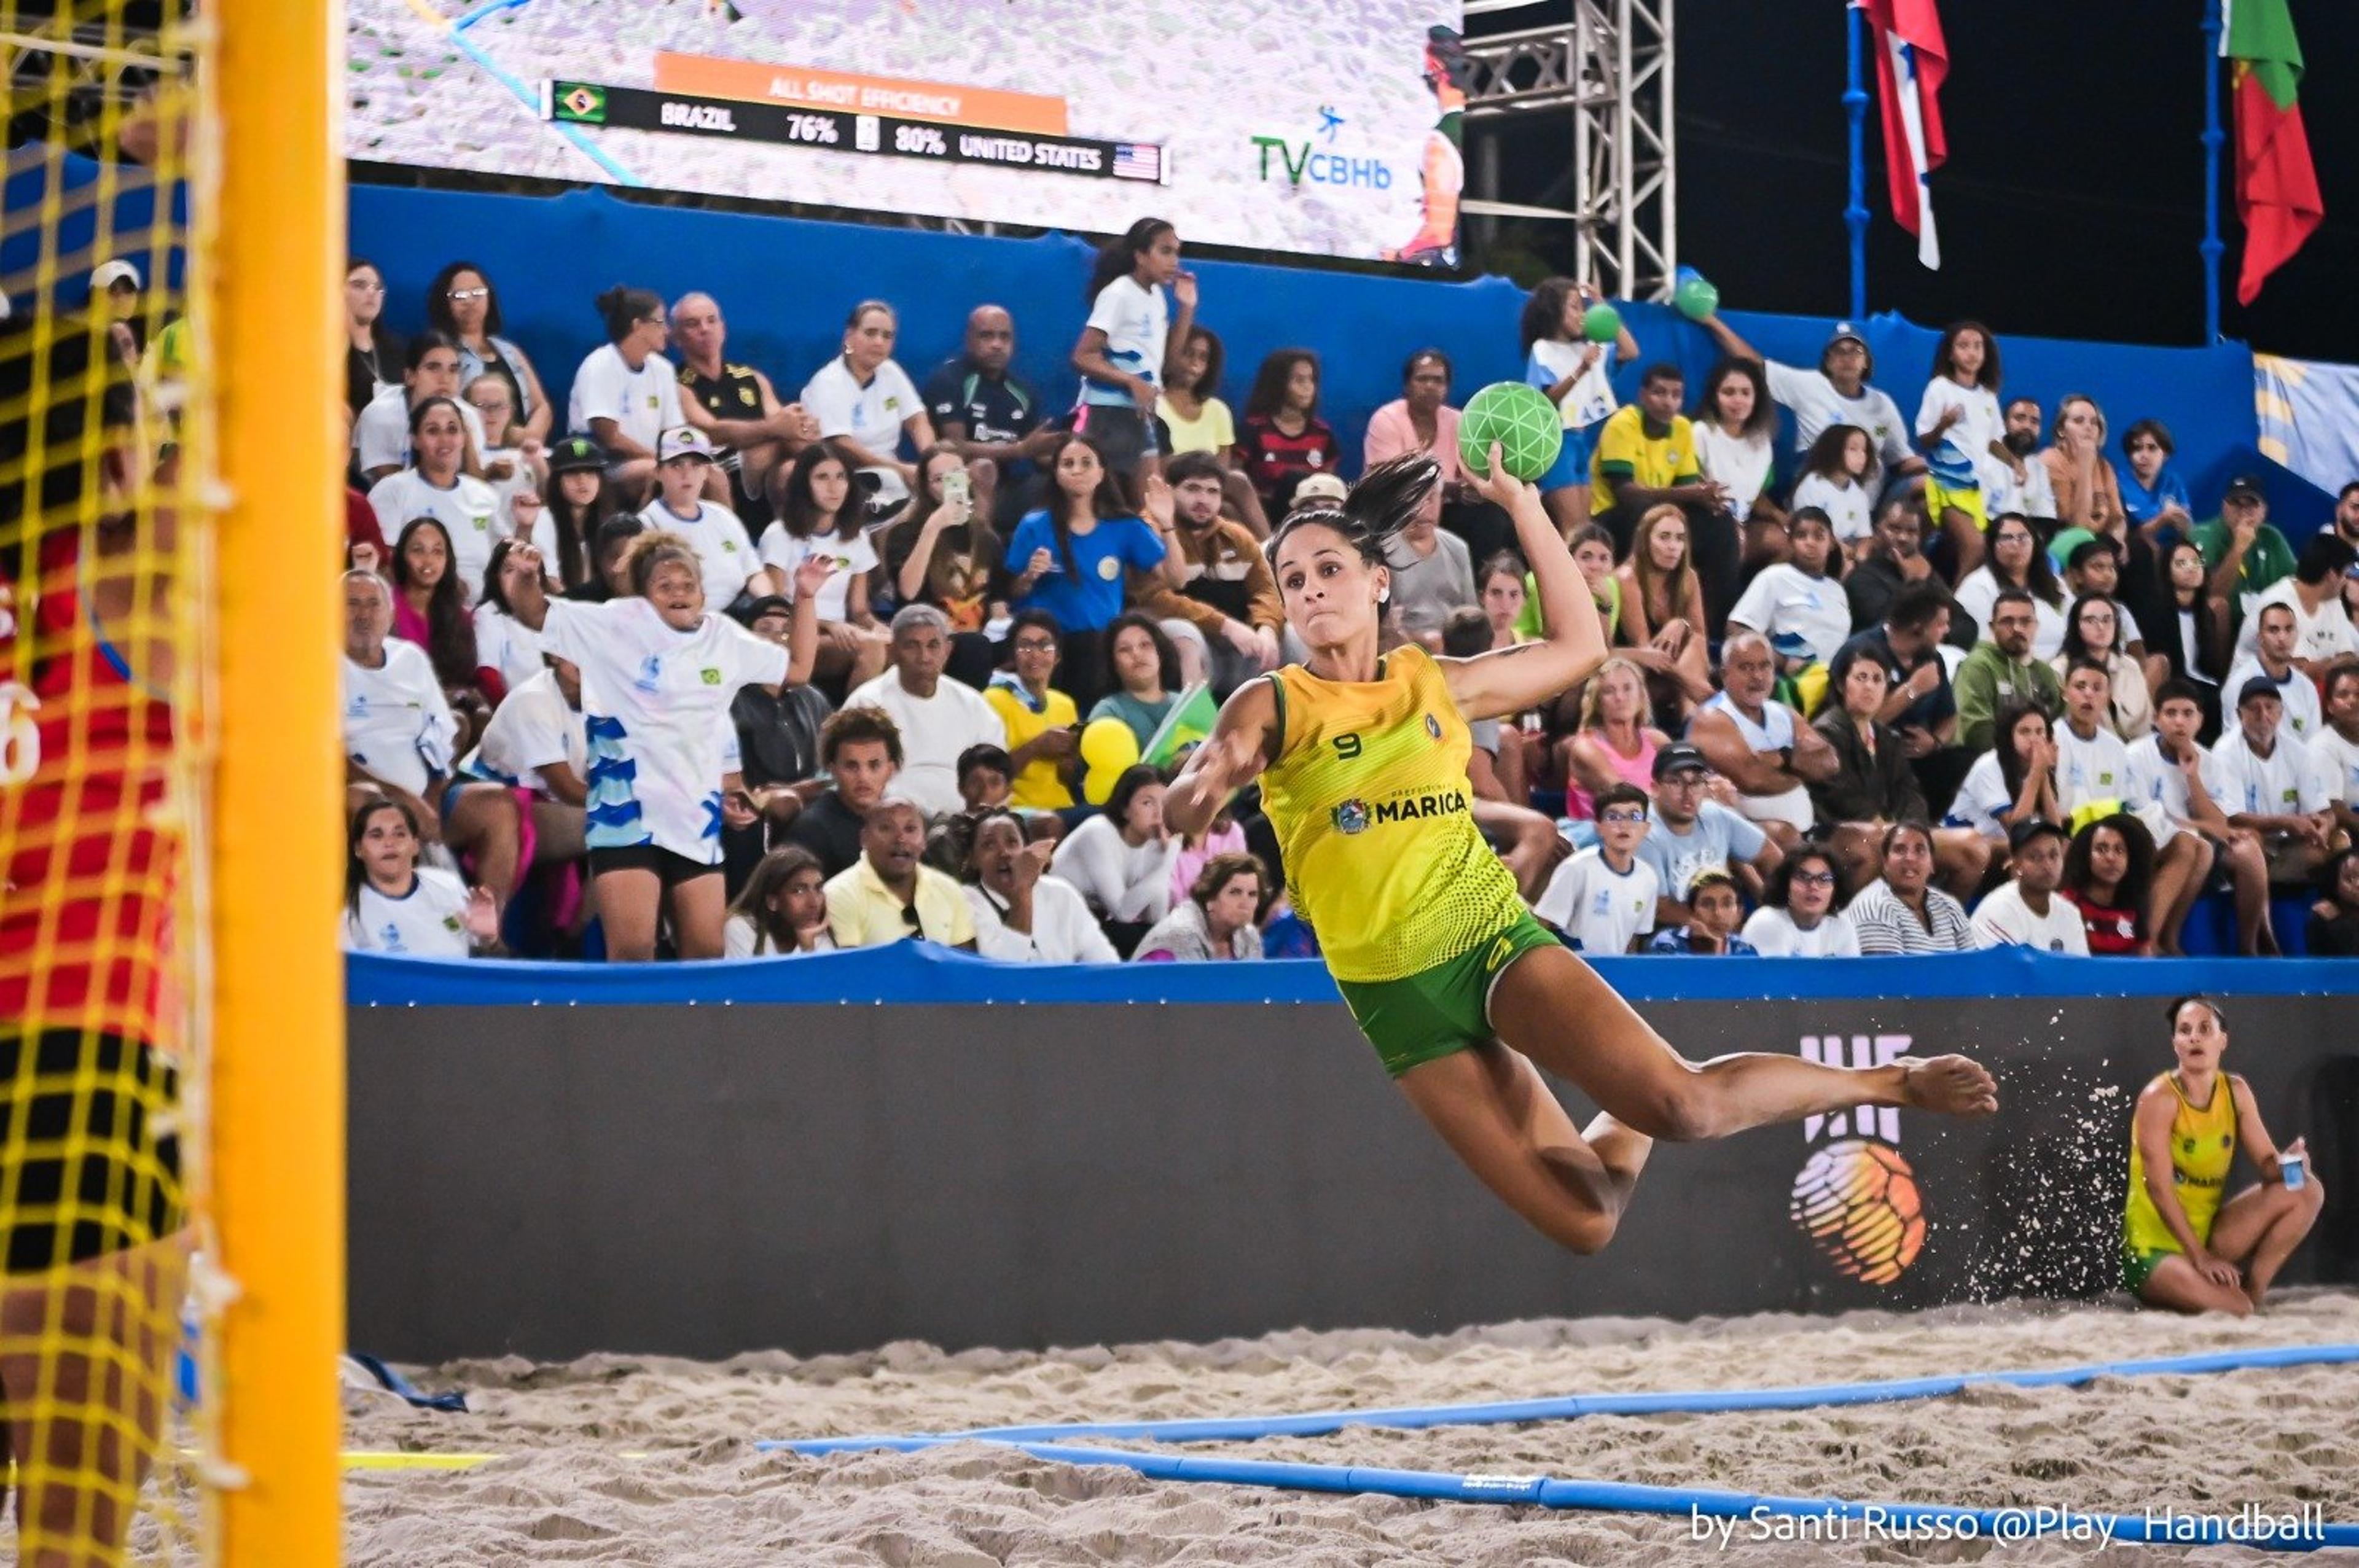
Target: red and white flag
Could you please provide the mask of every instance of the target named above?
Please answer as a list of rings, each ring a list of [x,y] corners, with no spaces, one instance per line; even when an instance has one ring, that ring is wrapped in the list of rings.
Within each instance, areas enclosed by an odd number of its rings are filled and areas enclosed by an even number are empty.
[[[1935,0],[1857,0],[1865,14],[1877,62],[1883,134],[1893,214],[1900,227],[1918,237],[1919,261],[1930,269],[1940,267],[1940,251],[1930,192],[1930,174],[1946,160],[1946,143],[1938,98],[1948,67],[1947,52]]]

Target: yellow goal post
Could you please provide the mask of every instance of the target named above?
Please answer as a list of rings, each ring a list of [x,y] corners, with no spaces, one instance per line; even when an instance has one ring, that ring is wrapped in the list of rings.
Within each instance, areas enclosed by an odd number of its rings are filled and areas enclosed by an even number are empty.
[[[344,1347],[343,976],[335,932],[344,857],[338,705],[344,426],[342,0],[0,0],[0,61],[9,86],[0,338],[0,1411],[16,1431],[6,1482],[26,1509],[21,1530],[0,1521],[0,1560],[310,1568],[341,1561],[336,1358]]]

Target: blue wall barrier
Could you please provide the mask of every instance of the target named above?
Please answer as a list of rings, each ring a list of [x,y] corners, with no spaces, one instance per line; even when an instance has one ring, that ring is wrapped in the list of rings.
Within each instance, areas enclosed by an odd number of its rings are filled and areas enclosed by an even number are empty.
[[[359,954],[347,955],[347,1000],[354,1007],[879,1004],[897,1001],[996,1006],[1069,1004],[1335,1005],[1341,1000],[1324,963],[1316,959],[1143,966],[1016,965],[912,942],[846,953],[704,963],[597,966],[558,962],[470,962]],[[1632,1001],[2061,996],[2166,998],[2192,993],[2289,996],[2359,994],[2359,959],[2265,960],[2077,958],[2017,948],[1912,958],[1697,958],[1632,956],[1593,959],[1599,973]]]
[[[694,287],[718,297],[731,323],[730,358],[765,369],[788,397],[839,348],[843,316],[859,297],[886,297],[901,314],[898,362],[918,380],[958,347],[967,310],[986,299],[1009,307],[1018,324],[1017,366],[1060,407],[1071,402],[1076,381],[1065,359],[1082,324],[1092,246],[1071,235],[1006,239],[636,204],[600,189],[538,198],[360,185],[351,190],[352,252],[374,260],[387,276],[387,319],[405,332],[423,323],[425,287],[440,265],[461,256],[482,265],[500,287],[508,334],[527,349],[560,410],[574,367],[603,337],[591,300],[616,281],[657,288],[670,299]],[[1224,395],[1241,406],[1256,362],[1280,345],[1314,346],[1324,359],[1323,413],[1336,427],[1356,472],[1362,427],[1374,408],[1397,395],[1401,361],[1417,347],[1437,344],[1453,356],[1460,398],[1488,381],[1521,378],[1516,327],[1525,292],[1502,277],[1456,283],[1201,259],[1201,319],[1222,334],[1229,353]],[[2257,441],[2251,353],[2240,343],[2187,350],[2023,338],[1998,322],[2008,392],[2030,393],[2049,407],[2065,392],[2088,392],[2106,408],[2114,437],[2139,416],[2159,417],[2175,432],[2182,468],[2205,508]],[[1887,313],[1866,324],[1881,384],[1913,418],[1940,333]],[[1642,352],[1619,378],[1626,399],[1645,362],[1670,358],[1698,380],[1717,354],[1703,331],[1660,305],[1636,302],[1622,308]],[[1830,320],[1730,311],[1726,319],[1766,354],[1814,366]],[[1109,211],[1109,225],[1125,225],[1137,212]],[[2324,515],[2278,518],[2299,529]],[[2317,495],[2288,485],[2288,503]]]

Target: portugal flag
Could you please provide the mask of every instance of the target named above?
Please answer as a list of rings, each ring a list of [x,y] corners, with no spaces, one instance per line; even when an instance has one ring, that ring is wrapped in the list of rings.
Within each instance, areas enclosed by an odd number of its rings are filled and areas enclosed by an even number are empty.
[[[2296,253],[2322,220],[2323,205],[2297,98],[2303,63],[2286,0],[2222,0],[2227,14],[2221,51],[2233,60],[2236,156],[2235,199],[2246,236],[2238,286],[2239,303],[2250,305],[2267,276]]]

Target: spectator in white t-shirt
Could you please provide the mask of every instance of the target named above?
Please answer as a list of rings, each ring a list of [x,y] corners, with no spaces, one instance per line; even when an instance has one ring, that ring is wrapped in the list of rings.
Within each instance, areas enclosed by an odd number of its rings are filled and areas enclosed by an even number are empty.
[[[803,955],[837,950],[828,920],[824,870],[815,855],[797,844],[773,849],[758,863],[732,906],[724,929],[724,956],[730,958]]]
[[[1872,501],[1891,480],[1924,472],[1928,465],[1910,449],[1909,428],[1890,395],[1868,384],[1874,373],[1873,360],[1862,330],[1849,321],[1835,324],[1815,371],[1768,361],[1715,315],[1700,323],[1729,355],[1762,362],[1771,395],[1794,415],[1796,454],[1808,452],[1829,426],[1845,423],[1868,432],[1871,458],[1862,481]]]
[[[803,562],[815,557],[831,560],[835,569],[826,579],[816,607],[821,641],[817,676],[824,681],[842,679],[854,686],[872,680],[886,665],[890,641],[870,609],[869,579],[879,562],[869,535],[863,526],[860,497],[874,481],[867,473],[854,474],[851,452],[841,443],[822,438],[797,454],[774,489],[777,517],[762,535],[759,548],[762,560],[783,579],[791,579]]]
[[[817,422],[820,434],[836,443],[843,458],[875,479],[875,508],[881,515],[905,503],[917,479],[916,464],[900,457],[904,435],[919,454],[935,445],[936,434],[916,385],[891,356],[897,334],[897,317],[889,304],[872,299],[857,303],[847,319],[841,352],[811,376],[801,392],[801,406]]]
[[[669,338],[668,315],[662,298],[652,290],[618,286],[601,294],[595,301],[610,341],[588,354],[575,373],[570,397],[568,427],[596,440],[608,457],[607,474],[635,507],[653,490],[657,462],[656,447],[662,432],[684,423],[675,368],[663,353]]]
[[[1809,507],[1825,513],[1835,538],[1844,549],[1847,559],[1854,559],[1873,531],[1874,492],[1866,481],[1875,459],[1868,434],[1858,427],[1839,423],[1827,426],[1799,459],[1800,476],[1791,495],[1794,508]]]
[[[499,790],[454,784],[451,763],[458,728],[428,654],[415,643],[388,638],[393,614],[391,589],[372,571],[352,570],[342,577],[346,624],[342,675],[342,729],[346,757],[346,806],[353,811],[378,796],[406,805],[419,835],[473,859],[476,880],[500,898],[512,889],[517,871],[519,827],[516,804]]]
[[[1527,298],[1518,325],[1527,360],[1525,380],[1557,406],[1563,434],[1559,458],[1549,472],[1535,481],[1552,519],[1567,535],[1592,519],[1590,470],[1600,427],[1619,407],[1611,379],[1617,367],[1636,361],[1640,347],[1625,325],[1611,342],[1592,342],[1587,336],[1587,312],[1603,298],[1590,283],[1560,276],[1543,279]]]
[[[421,515],[433,517],[448,535],[453,557],[451,566],[462,603],[473,604],[480,596],[493,545],[501,535],[501,506],[494,488],[464,472],[467,438],[462,406],[455,399],[437,395],[421,399],[409,412],[409,455],[415,466],[399,469],[378,480],[369,492],[369,505],[385,528],[397,531]]]
[[[709,438],[693,427],[683,425],[662,432],[658,440],[658,494],[638,514],[650,529],[672,532],[688,541],[700,561],[705,600],[717,610],[727,611],[743,598],[758,599],[778,591],[792,570],[775,572],[761,561],[741,519],[728,507],[707,498],[715,459]]]
[[[1982,470],[1985,511],[1993,518],[2006,513],[2018,513],[2029,518],[2054,520],[2057,514],[2056,498],[2046,464],[2038,459],[2046,418],[2038,401],[2026,395],[2009,399],[2004,406],[2001,441],[2004,461],[1995,456]]]
[[[2309,679],[2319,680],[2333,662],[2359,654],[2359,634],[2343,605],[2343,585],[2359,552],[2331,531],[2321,531],[2302,545],[2294,575],[2278,579],[2260,593],[2239,630],[2238,654],[2250,655],[2256,648],[2259,630],[2257,611],[2275,604],[2291,610],[2296,622],[2291,661]]]
[[[678,535],[650,531],[634,543],[629,559],[635,594],[603,604],[552,600],[542,627],[548,648],[581,666],[590,761],[587,842],[611,960],[641,962],[654,956],[660,915],[666,903],[681,958],[716,958],[723,953],[723,828],[750,827],[757,812],[727,759],[736,739],[728,719],[732,701],[744,685],[774,687],[804,677],[813,635],[807,612],[798,610],[788,648],[756,637],[736,622],[707,611],[698,557]],[[815,561],[796,585],[807,598],[823,566]]]
[[[1189,341],[1199,296],[1195,277],[1180,267],[1180,239],[1169,222],[1147,216],[1099,251],[1085,291],[1091,313],[1069,359],[1082,378],[1076,427],[1098,443],[1107,465],[1127,486],[1150,471],[1159,471],[1160,436],[1153,417],[1163,384],[1168,384],[1177,350]]]
[[[974,746],[1004,747],[1007,737],[1003,720],[977,689],[944,676],[951,646],[949,617],[929,604],[910,604],[897,612],[890,626],[890,668],[848,692],[843,707],[871,706],[890,714],[899,727],[905,752],[896,784],[933,819],[962,809],[958,768],[962,757]]]
[[[1118,948],[1134,944],[1148,925],[1165,916],[1171,905],[1170,869],[1182,842],[1167,829],[1162,814],[1167,784],[1157,768],[1141,763],[1125,771],[1112,786],[1103,812],[1082,822],[1060,840],[1051,864],[1056,872],[1078,889],[1102,920],[1108,922]]]
[[[539,632],[549,598],[541,557],[523,540],[503,539],[494,546],[492,560],[486,570],[484,597],[474,608],[473,622],[477,663],[476,685],[496,711],[515,687],[544,672],[543,642]]]
[[[1729,514],[1739,527],[1744,564],[1749,568],[1760,563],[1788,559],[1788,538],[1779,525],[1786,514],[1770,492],[1776,475],[1774,442],[1778,416],[1760,362],[1752,360],[1723,358],[1704,376],[1691,426],[1699,470],[1724,489]]]
[[[537,500],[549,475],[545,445],[516,419],[515,385],[506,375],[494,371],[476,376],[462,387],[462,402],[474,410],[483,426],[484,445],[478,454],[484,478],[500,499],[505,522],[514,522],[516,502],[528,495]],[[554,554],[552,547],[544,543],[545,553]],[[516,530],[529,535],[529,528]]]
[[[419,867],[418,821],[408,804],[378,796],[360,806],[349,823],[342,947],[347,952],[380,952],[423,957],[466,958],[473,952],[497,948],[499,911],[489,889],[468,890],[460,878],[440,869]]]
[[[1769,957],[1856,957],[1861,954],[1857,935],[1846,917],[1835,909],[1842,891],[1840,871],[1829,851],[1807,845],[1788,856],[1769,875],[1763,891],[1761,905],[1745,922],[1741,934],[1758,954]]]
[[[1645,792],[1630,784],[1618,784],[1600,793],[1595,801],[1598,843],[1577,852],[1555,870],[1533,911],[1579,951],[1613,954],[1633,952],[1656,928],[1659,886],[1654,869],[1636,854],[1649,830],[1650,803]]]
[[[410,435],[414,407],[430,397],[446,397],[456,403],[468,438],[460,460],[462,471],[476,474],[487,438],[476,410],[459,401],[462,385],[459,350],[444,334],[429,330],[419,333],[408,341],[402,384],[376,394],[355,418],[351,435],[355,462],[364,484],[372,484],[411,461]]]
[[[1748,628],[1774,640],[1779,633],[1793,633],[1807,638],[1820,664],[1830,664],[1853,632],[1851,606],[1839,578],[1843,557],[1835,548],[1831,521],[1821,508],[1798,505],[1780,532],[1784,536],[1781,557],[1760,568],[1729,613],[1728,631]]]
[[[2059,893],[2068,839],[2064,827],[2039,818],[2017,824],[2010,833],[2012,879],[1985,897],[1974,912],[1972,925],[1974,946],[1984,948],[2016,945],[2082,957],[2090,955],[2080,909]]]
[[[2325,776],[2331,806],[2343,831],[2359,837],[2359,665],[2344,664],[2332,669],[2325,679],[2325,719],[2309,744]]]
[[[1927,451],[1928,477],[1925,506],[1933,524],[1945,530],[1951,547],[1951,579],[1955,580],[1980,565],[1984,553],[1984,533],[1990,516],[1981,481],[1985,465],[2005,460],[2004,421],[1996,392],[2001,381],[1999,348],[1992,333],[1978,321],[1958,321],[1945,330],[1934,355],[1931,373],[1916,418],[1915,434]]]
[[[2237,692],[2234,721],[2214,745],[2212,756],[2220,767],[2223,809],[2234,826],[2258,833],[2272,883],[2283,886],[2308,882],[2330,848],[2334,821],[2325,773],[2303,741],[2282,727],[2282,700],[2277,684],[2265,676],[2249,678]]]
[[[516,685],[494,714],[479,745],[460,764],[462,774],[494,781],[528,795],[532,827],[531,866],[537,868],[577,861],[585,854],[588,757],[578,665],[553,654],[544,654],[544,670]],[[582,912],[584,921],[591,912],[585,902]]]
[[[2283,735],[2305,742],[2318,732],[2322,720],[2317,688],[2295,661],[2299,634],[2299,620],[2293,607],[2280,602],[2262,606],[2253,617],[2258,627],[2255,646],[2233,665],[2222,690],[2232,699],[2256,680],[2266,680],[2277,689],[2279,722]]]
[[[1051,963],[1115,963],[1121,960],[1080,892],[1060,877],[1047,873],[1056,848],[1050,841],[1027,843],[1023,820],[1012,811],[990,809],[974,820],[966,859],[964,893],[973,911],[977,949],[983,957],[1010,962]]]
[[[2094,803],[2127,801],[2132,791],[2127,745],[2111,727],[2111,675],[2104,664],[2082,657],[2067,665],[2063,687],[2064,717],[2053,732],[2057,757],[2054,780],[2060,808],[2067,818]]]

